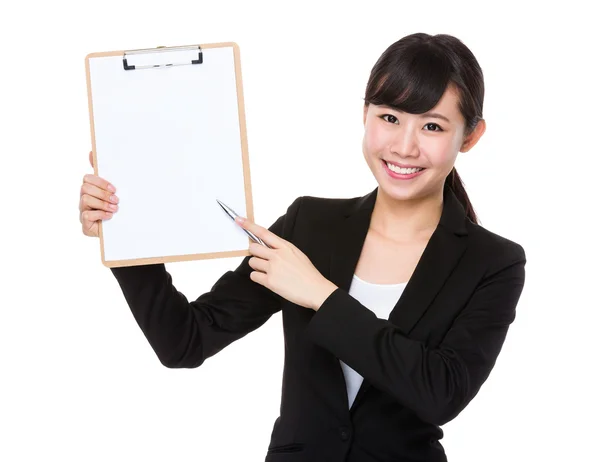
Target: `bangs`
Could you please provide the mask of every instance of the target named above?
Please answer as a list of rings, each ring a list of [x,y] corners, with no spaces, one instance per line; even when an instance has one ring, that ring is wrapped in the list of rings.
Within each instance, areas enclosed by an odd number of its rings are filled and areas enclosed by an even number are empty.
[[[420,46],[411,47],[393,55],[393,58],[387,57],[388,61],[374,68],[379,69],[379,73],[373,76],[372,94],[367,94],[365,102],[377,105],[385,105],[404,112],[416,114],[427,112],[436,105],[444,93],[450,81],[452,66],[449,58],[426,44],[420,44]]]

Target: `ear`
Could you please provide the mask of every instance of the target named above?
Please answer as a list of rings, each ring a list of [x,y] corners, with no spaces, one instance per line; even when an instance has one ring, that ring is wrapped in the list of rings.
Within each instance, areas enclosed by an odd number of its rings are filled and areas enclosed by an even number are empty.
[[[363,125],[367,124],[366,123],[366,119],[368,110],[368,104],[366,104],[364,105],[363,118]]]
[[[465,138],[462,145],[461,144],[460,152],[468,152],[478,141],[485,132],[486,128],[486,124],[484,119],[480,119],[473,131]]]

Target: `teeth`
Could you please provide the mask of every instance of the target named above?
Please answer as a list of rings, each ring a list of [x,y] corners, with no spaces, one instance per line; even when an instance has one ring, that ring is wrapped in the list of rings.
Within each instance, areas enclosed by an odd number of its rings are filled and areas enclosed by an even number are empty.
[[[422,170],[422,168],[401,168],[389,163],[390,162],[386,162],[387,165],[389,169],[397,173],[404,174],[410,174],[415,173]]]

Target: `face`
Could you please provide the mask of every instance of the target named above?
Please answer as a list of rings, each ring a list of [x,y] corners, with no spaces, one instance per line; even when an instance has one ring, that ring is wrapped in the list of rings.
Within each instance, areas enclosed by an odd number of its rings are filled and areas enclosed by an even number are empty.
[[[378,183],[381,192],[399,200],[423,198],[435,194],[440,194],[443,189],[444,182],[454,165],[458,152],[465,152],[471,148],[483,133],[486,124],[482,120],[472,135],[465,139],[464,132],[465,121],[458,108],[459,94],[450,85],[436,106],[426,114],[411,114],[398,111],[388,107],[369,104],[364,111],[364,121],[363,154]],[[400,174],[398,179],[388,172],[383,159],[405,166],[420,167],[425,169],[415,174]],[[434,113],[444,116],[447,120],[435,116]]]

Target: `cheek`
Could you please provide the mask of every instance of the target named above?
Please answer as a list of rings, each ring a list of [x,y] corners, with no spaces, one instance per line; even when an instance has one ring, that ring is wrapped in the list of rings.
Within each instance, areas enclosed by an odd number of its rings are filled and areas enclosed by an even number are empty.
[[[433,165],[443,166],[454,161],[455,157],[454,152],[454,147],[450,140],[433,139],[431,140],[427,140],[421,143],[420,148],[422,154],[424,154]]]
[[[385,135],[382,133],[380,133],[372,127],[367,127],[364,133],[363,138],[363,151],[365,155],[371,155],[375,154],[380,151],[385,144]]]

